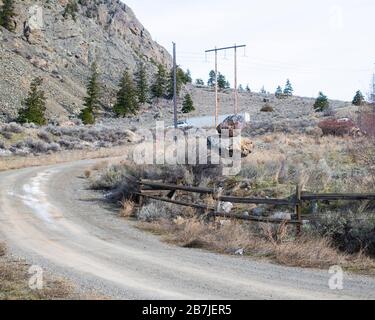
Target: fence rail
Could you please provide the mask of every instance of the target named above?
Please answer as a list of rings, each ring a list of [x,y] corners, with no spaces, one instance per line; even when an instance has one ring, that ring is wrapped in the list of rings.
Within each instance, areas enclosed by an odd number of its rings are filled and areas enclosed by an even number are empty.
[[[168,184],[146,180],[139,181],[139,191],[137,195],[141,204],[145,198],[203,210],[210,216],[233,218],[241,220],[271,223],[287,223],[296,225],[297,234],[301,233],[301,226],[303,223],[303,219],[309,219],[306,215],[302,216],[302,209],[304,202],[319,201],[336,201],[340,200],[349,201],[354,201],[375,200],[375,193],[345,193],[341,194],[337,193],[313,193],[302,191],[300,186],[296,186],[296,193],[287,198],[282,199],[260,198],[223,196],[223,190],[217,190],[212,188],[194,187],[175,184]],[[237,214],[229,214],[220,212],[220,202],[230,202],[236,204],[257,204],[287,206],[294,207],[296,220],[286,220]],[[178,201],[174,199],[177,191],[182,191],[201,194],[210,194],[216,202],[216,208],[205,205]],[[170,191],[167,197],[157,196],[149,193]]]

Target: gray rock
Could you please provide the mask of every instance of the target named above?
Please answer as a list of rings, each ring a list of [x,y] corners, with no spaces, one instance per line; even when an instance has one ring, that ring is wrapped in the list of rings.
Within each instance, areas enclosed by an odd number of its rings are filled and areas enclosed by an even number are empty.
[[[140,60],[144,62],[149,80],[157,70],[157,64],[161,63],[169,68],[173,64],[170,54],[153,40],[150,34],[138,20],[130,8],[120,1],[114,0],[98,1],[90,0],[81,1],[75,20],[68,16],[64,18],[62,14],[66,6],[67,0],[43,2],[37,2],[33,0],[15,1],[15,7],[17,28],[13,34],[0,27],[0,91],[2,95],[0,106],[1,119],[15,118],[29,87],[32,77],[41,76],[44,80],[44,89],[48,98],[47,103],[47,116],[58,115],[67,116],[75,111],[71,106],[82,107],[85,88],[90,72],[90,65],[95,61],[98,65],[101,81],[104,87],[102,101],[103,105],[109,105],[109,101],[113,100],[122,71],[127,68],[134,72]],[[29,31],[28,38],[21,36],[24,32],[24,22]]]
[[[241,248],[237,250],[237,252],[236,250],[234,254],[237,255],[243,256],[244,254],[244,250],[245,249]]]
[[[258,216],[259,217],[264,215],[265,213],[265,208],[261,207],[257,207],[252,210],[252,213],[254,216]]]

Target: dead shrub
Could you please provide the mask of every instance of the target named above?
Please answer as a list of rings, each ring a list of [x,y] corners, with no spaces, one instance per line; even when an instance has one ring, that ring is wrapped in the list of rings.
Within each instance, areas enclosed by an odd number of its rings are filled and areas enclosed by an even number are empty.
[[[90,177],[92,173],[90,169],[89,171],[88,169],[84,171],[84,175],[87,179],[88,178]]]
[[[265,223],[261,223],[260,225],[260,229],[261,229],[265,238],[271,243],[276,246],[279,244],[284,242],[289,236],[289,227],[286,221],[278,225],[274,225]]]
[[[303,237],[293,241],[285,242],[279,244],[275,246],[274,259],[279,263],[290,266],[301,267],[311,267],[322,268],[334,265],[346,265],[346,256],[340,253],[332,247],[331,242],[326,238],[319,238]]]
[[[6,251],[6,246],[4,242],[0,242],[0,257],[5,255]]]
[[[330,120],[326,120],[319,122],[318,127],[322,130],[324,135],[329,135],[340,136],[349,135],[356,126],[354,122],[352,120],[348,119],[328,119]]]
[[[269,104],[267,104],[263,106],[260,111],[263,112],[274,112],[274,108]]]
[[[133,201],[128,200],[125,200],[121,201],[121,208],[119,213],[120,217],[127,218],[132,217],[134,216],[134,212],[135,204]]]

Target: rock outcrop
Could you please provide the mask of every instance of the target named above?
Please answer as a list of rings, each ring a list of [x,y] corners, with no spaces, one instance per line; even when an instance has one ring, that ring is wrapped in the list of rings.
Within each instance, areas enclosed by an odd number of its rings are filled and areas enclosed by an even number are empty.
[[[11,119],[15,117],[28,90],[31,79],[36,76],[41,76],[44,80],[45,89],[48,100],[47,110],[49,118],[60,117],[66,118],[72,114],[77,114],[82,106],[82,99],[85,93],[85,84],[88,78],[91,64],[95,61],[98,65],[103,86],[103,105],[110,106],[113,101],[114,91],[123,71],[127,69],[135,71],[138,63],[144,62],[150,78],[155,71],[158,63],[171,67],[171,55],[162,47],[152,40],[150,33],[145,29],[128,6],[118,0],[79,0],[77,11],[72,14],[66,14],[66,10],[69,0],[57,0],[41,1],[25,0],[16,2],[15,9],[17,15],[15,19],[16,31],[12,33],[0,27],[0,120]]]

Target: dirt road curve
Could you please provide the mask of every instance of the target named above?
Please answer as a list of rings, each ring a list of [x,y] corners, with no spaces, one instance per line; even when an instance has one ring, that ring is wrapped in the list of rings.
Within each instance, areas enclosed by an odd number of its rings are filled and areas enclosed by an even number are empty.
[[[0,173],[0,233],[7,241],[13,251],[48,270],[70,278],[81,288],[91,288],[114,298],[127,299],[322,299],[364,299],[375,298],[375,278],[345,275],[343,291],[332,291],[328,289],[329,272],[325,271],[307,270],[283,267],[261,262],[255,262],[248,258],[224,256],[193,249],[179,248],[162,243],[155,237],[137,230],[128,222],[116,217],[115,213],[101,204],[98,195],[86,189],[86,182],[82,177],[82,171],[94,161],[83,161],[67,164],[25,169]]]

